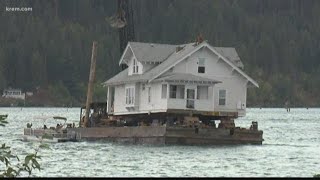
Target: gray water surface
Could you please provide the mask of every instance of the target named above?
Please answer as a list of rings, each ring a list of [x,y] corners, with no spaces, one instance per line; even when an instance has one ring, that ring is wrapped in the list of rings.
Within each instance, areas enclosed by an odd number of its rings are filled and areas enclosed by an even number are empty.
[[[148,177],[225,177],[310,177],[320,173],[320,108],[314,108],[304,109],[292,108],[290,114],[284,109],[268,108],[264,109],[248,108],[246,116],[235,120],[236,126],[249,128],[252,121],[258,121],[259,129],[264,131],[263,136],[264,140],[263,145],[216,146],[171,146],[134,145],[110,143],[106,142],[71,142],[50,144],[50,149],[42,149],[38,152],[42,157],[40,163],[43,170],[39,171],[35,170],[33,175],[43,177]],[[80,108],[0,108],[0,114],[8,114],[9,124],[4,128],[0,126],[0,144],[5,143],[12,147],[13,152],[22,156],[33,152],[39,143],[21,141],[23,130],[28,122],[33,122],[33,127],[42,126],[41,122],[32,121],[34,116],[58,115],[67,117],[69,122],[79,123]]]

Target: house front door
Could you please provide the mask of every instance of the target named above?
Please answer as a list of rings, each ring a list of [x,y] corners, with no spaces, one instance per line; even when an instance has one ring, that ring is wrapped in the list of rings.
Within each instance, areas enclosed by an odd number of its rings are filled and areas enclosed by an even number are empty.
[[[190,108],[194,109],[195,94],[195,89],[187,89],[187,97],[186,104],[186,108]]]

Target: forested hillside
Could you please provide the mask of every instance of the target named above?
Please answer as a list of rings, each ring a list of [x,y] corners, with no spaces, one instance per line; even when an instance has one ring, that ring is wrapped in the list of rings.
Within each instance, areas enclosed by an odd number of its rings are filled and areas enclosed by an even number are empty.
[[[245,72],[259,82],[260,88],[249,89],[247,106],[255,106],[282,107],[287,97],[293,106],[320,106],[320,0],[188,0],[133,0],[134,24],[136,41],[160,43],[169,43],[176,44],[194,41],[196,36],[200,33],[214,46],[228,46],[235,47],[244,64]],[[105,90],[99,84],[119,72],[118,62],[120,57],[119,48],[118,30],[111,27],[105,19],[117,13],[117,1],[93,0],[1,0],[0,5],[1,10],[0,23],[0,90],[9,87],[19,88],[30,91],[39,88],[47,91],[55,105],[70,104],[78,105],[85,102],[90,63],[92,40],[98,40],[97,70],[95,92],[95,100],[102,100],[106,98]],[[4,7],[32,7],[32,12],[6,12]]]

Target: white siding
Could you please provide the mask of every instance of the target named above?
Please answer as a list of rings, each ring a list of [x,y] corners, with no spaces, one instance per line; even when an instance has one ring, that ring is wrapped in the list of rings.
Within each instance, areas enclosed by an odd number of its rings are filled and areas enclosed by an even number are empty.
[[[126,106],[125,101],[126,101],[125,90],[125,86],[123,85],[118,85],[120,86],[115,86],[114,104],[114,114],[118,113],[119,112],[128,112],[128,110],[124,107]]]
[[[172,72],[184,73],[188,73],[216,80],[222,81],[222,82],[208,88],[208,99],[197,99],[197,92],[195,92],[195,110],[206,111],[219,111],[238,112],[240,116],[245,116],[247,85],[247,79],[238,73],[230,66],[221,59],[219,60],[215,54],[206,48],[203,48],[175,66]],[[167,109],[186,109],[186,101],[187,89],[188,87],[197,89],[197,85],[190,84],[186,84],[185,91],[185,95],[184,99],[170,99],[168,90],[166,99],[161,99],[162,89],[162,83],[157,83],[145,84],[145,89],[142,91],[142,84],[137,83],[135,84],[127,84],[126,86],[135,86],[135,108],[130,110],[131,113],[163,112]],[[115,87],[115,93],[114,114],[124,114],[130,111],[125,107],[125,85]],[[219,89],[226,89],[226,106],[219,106]],[[198,73],[198,58],[205,58],[205,73]],[[143,73],[156,65],[150,64],[142,64],[138,61],[139,69],[139,73]],[[148,87],[151,87],[151,103],[148,102]],[[129,75],[132,75],[132,57],[129,63]],[[169,83],[167,87],[169,91]]]
[[[141,93],[140,100],[140,111],[144,111],[159,110],[165,110],[167,107],[167,99],[162,99],[161,96],[162,88],[162,84],[160,83],[153,83],[149,84],[145,84],[145,90],[142,90],[142,86],[140,89],[140,95]],[[149,104],[148,99],[148,87],[151,87],[151,101]]]
[[[160,83],[145,84],[145,90],[142,90],[142,85],[143,84],[139,83],[133,84],[134,83],[130,84],[115,86],[115,92],[114,113],[115,115],[120,114],[125,114],[129,112],[132,113],[140,113],[157,112],[161,112],[166,110],[167,106],[167,99],[161,99],[161,90],[162,84]],[[135,88],[135,103],[134,108],[126,108],[126,104],[125,103],[126,99],[125,92],[125,87],[131,87],[134,86]],[[149,104],[148,99],[148,87],[151,87],[151,101]]]
[[[189,85],[187,84],[185,88],[185,97],[182,99],[177,99],[179,98],[173,99],[175,98],[169,98],[168,101],[168,109],[182,109],[186,110],[189,108],[186,108],[187,94],[187,90],[188,88],[193,89],[195,89],[195,110],[204,111],[213,111],[214,109],[213,98],[214,100],[213,93],[213,88],[212,86],[208,88],[208,99],[196,99],[197,97],[197,85]]]
[[[200,50],[192,55],[187,59],[178,64],[174,67],[173,72],[185,73],[189,73],[208,78],[221,81],[223,83],[219,83],[214,86],[214,97],[216,98],[211,97],[214,102],[215,111],[227,111],[234,112],[238,111],[239,112],[244,113],[244,110],[238,110],[237,107],[238,101],[245,105],[241,107],[245,107],[246,101],[246,97],[247,85],[246,87],[247,80],[241,75],[235,71],[232,72],[232,67],[230,66],[221,59],[218,62],[218,57],[212,52],[206,48]],[[218,104],[219,98],[218,93],[219,89],[226,89],[227,92],[226,97],[226,106],[219,106]],[[198,58],[205,58],[205,73],[198,73]]]
[[[133,74],[133,62],[134,56],[132,56],[129,61],[128,64],[128,69],[129,67],[128,71],[128,74],[129,76]],[[142,74],[143,70],[143,66],[142,63],[141,63],[138,61],[137,60],[138,66],[138,73],[136,74]]]

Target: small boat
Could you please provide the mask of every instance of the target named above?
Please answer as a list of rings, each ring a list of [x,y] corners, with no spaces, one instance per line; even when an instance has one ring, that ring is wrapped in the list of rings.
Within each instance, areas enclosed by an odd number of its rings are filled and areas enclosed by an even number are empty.
[[[77,137],[73,136],[69,136],[71,135],[67,133],[67,128],[70,128],[70,123],[66,128],[66,123],[67,119],[66,117],[56,116],[45,116],[41,117],[34,117],[34,120],[41,121],[43,121],[43,126],[41,127],[36,128],[32,128],[32,123],[27,123],[27,128],[24,128],[24,131],[23,140],[26,141],[50,142],[60,142],[75,141]],[[51,125],[53,120],[57,123],[56,126],[52,126],[48,127],[47,125]],[[57,122],[64,121],[64,123],[62,124]]]

